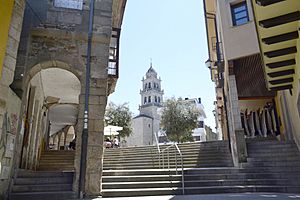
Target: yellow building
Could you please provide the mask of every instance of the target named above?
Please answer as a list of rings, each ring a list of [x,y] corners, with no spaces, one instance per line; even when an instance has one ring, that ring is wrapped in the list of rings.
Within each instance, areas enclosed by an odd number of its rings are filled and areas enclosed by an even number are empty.
[[[13,8],[14,0],[6,0],[1,2],[0,11],[1,26],[0,33],[0,74],[0,79],[2,75],[2,69],[4,58],[5,56],[7,43],[9,30],[11,19]]]
[[[300,87],[299,82],[300,76],[299,61],[299,36],[300,4],[300,0],[252,0],[252,2],[261,52],[264,64],[264,71],[267,87],[270,90],[277,90],[276,100],[280,106],[279,110],[282,118],[281,121],[285,125],[281,127],[284,134],[287,139],[291,139],[294,138],[299,147],[300,143],[300,120],[299,116],[300,110]]]
[[[13,164],[14,150],[16,138],[21,101],[10,87],[13,81],[16,64],[17,55],[21,31],[22,30],[23,14],[25,6],[25,0],[5,0],[1,1],[0,12],[0,22],[1,26],[0,31],[0,199],[7,199],[7,192],[13,172]]]

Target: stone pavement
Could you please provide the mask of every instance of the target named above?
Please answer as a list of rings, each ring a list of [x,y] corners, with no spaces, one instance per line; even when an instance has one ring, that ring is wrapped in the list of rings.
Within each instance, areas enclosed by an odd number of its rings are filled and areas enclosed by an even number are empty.
[[[108,200],[289,200],[298,199],[300,200],[300,194],[292,194],[272,193],[238,193],[234,194],[224,194],[202,195],[184,195],[170,196],[172,195],[166,196],[149,196],[141,197],[143,196],[135,197],[128,197],[108,198],[95,198],[92,200],[101,200],[99,199]]]

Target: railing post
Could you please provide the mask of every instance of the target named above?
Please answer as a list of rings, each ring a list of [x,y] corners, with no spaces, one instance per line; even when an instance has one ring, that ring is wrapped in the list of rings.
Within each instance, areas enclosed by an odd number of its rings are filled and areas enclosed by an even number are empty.
[[[170,169],[170,161],[169,152],[169,148],[167,152],[168,164],[168,169]]]
[[[176,176],[178,173],[177,167],[178,169],[177,164],[177,152],[175,148],[174,147],[175,159],[175,163],[176,171]]]

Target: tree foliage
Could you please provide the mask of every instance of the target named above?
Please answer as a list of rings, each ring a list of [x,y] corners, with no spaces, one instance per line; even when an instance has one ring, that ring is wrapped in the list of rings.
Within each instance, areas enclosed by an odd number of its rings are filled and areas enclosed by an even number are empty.
[[[129,136],[132,132],[132,128],[131,126],[133,113],[129,110],[128,103],[117,105],[112,102],[110,102],[106,109],[105,116],[105,124],[107,125],[111,125],[123,127],[123,130],[119,131],[119,135],[120,137],[124,137]]]
[[[164,107],[162,111],[161,128],[166,134],[169,140],[179,142],[193,141],[192,131],[197,127],[197,120],[200,113],[199,109],[194,105],[189,102],[185,101],[180,98],[179,99],[171,98],[166,101]]]

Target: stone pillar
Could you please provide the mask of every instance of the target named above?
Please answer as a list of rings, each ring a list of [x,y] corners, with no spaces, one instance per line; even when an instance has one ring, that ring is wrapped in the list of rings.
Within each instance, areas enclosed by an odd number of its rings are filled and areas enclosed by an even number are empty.
[[[101,191],[102,168],[103,164],[103,141],[104,119],[104,115],[107,102],[107,79],[92,79],[91,83],[89,101],[89,112],[88,135],[87,158],[86,166],[85,187],[86,195],[91,196],[99,196]],[[76,172],[80,172],[80,162],[81,144],[83,125],[84,101],[85,95],[81,93],[79,101],[80,102],[79,109],[79,115],[77,127],[76,152],[75,160],[75,164]],[[74,190],[78,192],[79,177],[79,173],[76,173],[76,178],[74,186]]]
[[[235,76],[233,73],[233,62],[229,62],[229,69],[230,73],[228,80],[228,113],[229,128],[230,134],[230,139],[231,149],[234,166],[239,167],[241,162],[246,162],[247,154],[244,132],[241,121],[239,105],[238,104],[238,95],[236,81]]]

